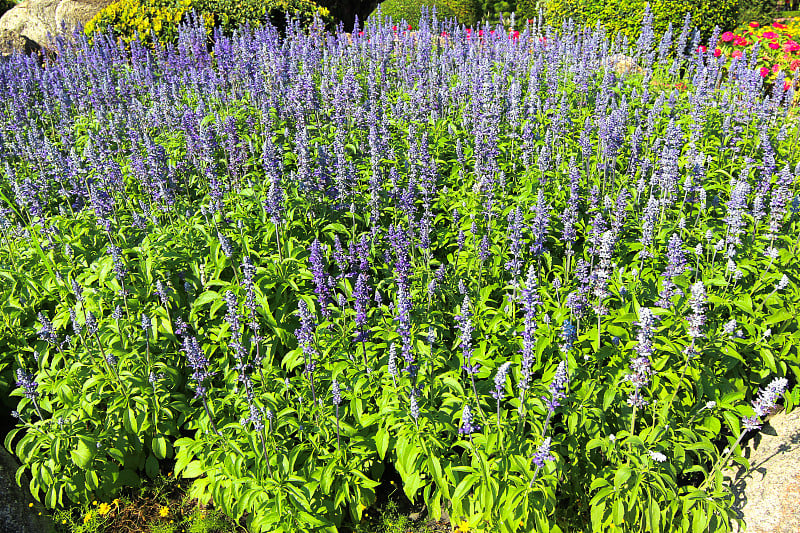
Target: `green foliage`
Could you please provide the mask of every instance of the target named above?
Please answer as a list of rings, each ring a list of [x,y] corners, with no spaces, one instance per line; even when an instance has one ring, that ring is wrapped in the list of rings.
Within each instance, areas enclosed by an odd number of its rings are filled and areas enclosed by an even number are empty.
[[[540,14],[540,10],[543,12],[546,0],[517,0],[516,5],[516,16],[519,21],[535,20]]]
[[[477,0],[386,0],[378,6],[383,17],[389,17],[397,24],[404,20],[413,27],[417,28],[424,7],[436,10],[438,20],[455,19],[460,23],[469,26],[473,25],[480,19],[480,6]]]
[[[258,27],[268,20],[280,30],[284,29],[289,18],[296,18],[302,26],[306,27],[310,25],[316,15],[329,22],[329,13],[327,9],[319,7],[311,0],[120,0],[99,12],[86,26],[85,31],[90,35],[111,30],[116,37],[126,42],[132,41],[137,34],[141,40],[167,42],[174,41],[177,35],[177,26],[192,10],[200,15],[209,34],[214,27],[219,27],[224,34],[230,35],[238,28],[247,24],[252,27]]]
[[[218,26],[225,34],[231,34],[238,28],[247,24],[253,27],[261,26],[267,19],[276,27],[282,30],[290,18],[296,18],[303,27],[309,26],[313,21],[315,14],[327,18],[328,10],[319,7],[311,0],[192,0],[192,7],[209,19],[214,26]]]
[[[775,0],[740,0],[738,9],[738,13],[736,21],[737,25],[740,25],[752,22],[757,22],[763,25],[769,24],[777,17],[779,12]]]
[[[139,39],[145,41],[154,40],[162,42],[174,41],[177,36],[177,27],[187,13],[191,11],[192,0],[121,0],[108,6],[102,10],[85,25],[85,33],[90,36],[99,33],[111,33],[116,37],[126,42],[130,42],[138,35]]]
[[[688,12],[692,18],[692,24],[700,29],[704,37],[709,36],[716,25],[724,30],[735,27],[739,6],[739,0],[720,0],[713,2],[702,0],[611,0],[603,2],[597,2],[593,0],[546,0],[544,10],[547,21],[555,26],[570,18],[583,25],[594,26],[598,21],[612,34],[623,33],[630,39],[638,37],[646,5],[649,4],[654,18],[653,28],[657,36],[663,34],[671,23],[674,31],[680,32],[685,16]]]
[[[0,0],[0,16],[2,16],[5,12],[9,10],[19,3],[17,0]]]

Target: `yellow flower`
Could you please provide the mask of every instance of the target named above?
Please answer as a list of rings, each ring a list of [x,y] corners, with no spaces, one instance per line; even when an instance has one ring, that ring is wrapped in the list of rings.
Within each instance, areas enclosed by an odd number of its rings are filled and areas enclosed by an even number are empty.
[[[93,516],[93,512],[91,511],[89,511],[84,518],[83,522],[86,524],[90,521],[91,521]]]
[[[107,514],[111,511],[111,506],[105,502],[99,505],[98,514],[102,516]]]
[[[169,508],[165,506],[162,506],[159,511],[159,515],[162,517],[164,517],[168,516],[169,512]]]
[[[96,506],[98,505],[98,503],[96,500],[91,503]]]
[[[469,531],[469,526],[466,520],[462,520],[458,527],[455,531],[457,533],[468,533]]]
[[[29,506],[31,509],[34,505],[35,504],[31,502],[30,504],[29,502]]]

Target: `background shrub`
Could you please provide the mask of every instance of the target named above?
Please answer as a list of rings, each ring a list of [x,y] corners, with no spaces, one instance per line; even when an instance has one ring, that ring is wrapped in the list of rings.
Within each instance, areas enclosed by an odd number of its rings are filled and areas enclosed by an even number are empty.
[[[687,0],[679,2],[667,0],[611,0],[604,2],[596,2],[592,0],[546,0],[544,6],[545,16],[550,24],[557,25],[570,18],[580,23],[593,26],[599,21],[613,34],[620,32],[627,35],[629,39],[638,37],[645,8],[649,2],[654,17],[653,28],[656,35],[664,33],[670,24],[679,32],[687,12],[692,15],[692,24],[700,29],[704,38],[708,37],[717,25],[724,31],[735,27],[741,0],[719,0],[715,2],[708,2],[704,0]]]
[[[177,36],[177,27],[187,13],[194,11],[201,16],[209,33],[217,25],[225,34],[229,34],[242,25],[261,26],[267,19],[280,30],[284,29],[288,18],[296,17],[304,27],[310,25],[316,13],[325,21],[329,21],[329,11],[316,5],[312,0],[125,0],[121,0],[105,8],[87,24],[85,32],[90,35],[112,29],[114,35],[126,42],[132,41],[137,33],[143,41],[157,40],[163,42],[173,41]]]
[[[396,22],[404,20],[415,28],[418,27],[423,7],[435,8],[439,20],[453,18],[462,24],[470,26],[476,24],[480,17],[481,7],[477,0],[386,0],[380,4],[381,13],[385,17],[389,17]]]
[[[739,9],[737,20],[738,25],[755,21],[763,25],[771,23],[778,15],[777,3],[773,0],[740,0]]]

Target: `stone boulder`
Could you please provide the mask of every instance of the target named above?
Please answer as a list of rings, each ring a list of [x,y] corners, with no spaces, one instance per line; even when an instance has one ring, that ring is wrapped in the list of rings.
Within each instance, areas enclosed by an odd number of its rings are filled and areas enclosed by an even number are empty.
[[[10,455],[0,444],[0,533],[49,533],[55,530],[54,525],[40,506],[29,507],[32,498],[26,489],[19,487],[16,483],[16,471],[19,466],[15,458]],[[23,487],[27,487],[28,479],[23,479]]]
[[[78,26],[83,26],[100,11],[116,0],[24,0],[0,17],[0,52],[7,53],[14,49],[28,51],[48,46],[52,35],[69,34]]]
[[[724,473],[730,481],[730,488],[735,497],[734,509],[744,521],[746,533],[800,533],[800,408],[789,413],[782,412],[770,418],[759,433],[746,444],[744,453],[750,464],[749,470],[738,465]],[[739,530],[735,523],[734,532]]]

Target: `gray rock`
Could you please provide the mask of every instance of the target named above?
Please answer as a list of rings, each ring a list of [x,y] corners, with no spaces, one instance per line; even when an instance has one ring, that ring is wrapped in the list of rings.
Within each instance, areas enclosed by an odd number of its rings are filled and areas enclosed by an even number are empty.
[[[32,508],[28,506],[33,500],[29,492],[16,484],[16,471],[19,465],[15,458],[8,453],[4,448],[0,445],[0,533],[49,533],[55,530],[53,523],[40,506],[36,505]],[[23,480],[23,486],[28,487],[27,480]]]
[[[50,44],[52,36],[61,35],[69,35],[78,26],[83,26],[100,11],[111,4],[115,0],[25,0],[0,16],[0,52],[7,53],[14,49],[32,49],[46,47]]]
[[[730,480],[730,487],[735,497],[734,509],[744,521],[747,533],[800,533],[800,408],[789,413],[781,412],[764,424],[761,431],[746,445],[744,453],[750,464],[750,469],[739,466],[727,471],[726,475]],[[733,531],[740,531],[735,523]]]

